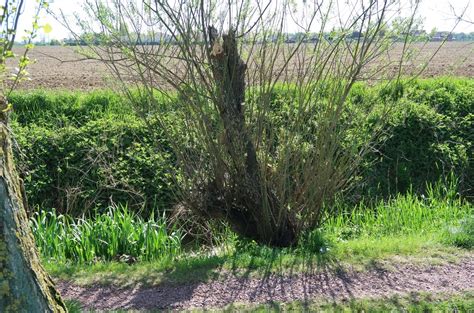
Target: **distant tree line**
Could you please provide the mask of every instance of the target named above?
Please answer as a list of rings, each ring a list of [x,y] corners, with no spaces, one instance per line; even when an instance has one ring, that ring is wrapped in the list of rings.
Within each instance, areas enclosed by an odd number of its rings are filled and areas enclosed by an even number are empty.
[[[437,42],[445,40],[450,41],[474,41],[474,32],[466,33],[462,32],[454,33],[447,31],[433,31],[428,33],[424,30],[414,30],[410,33],[415,39],[419,39],[421,41],[430,41]],[[270,35],[265,41],[275,42],[281,40],[287,43],[294,43],[302,41],[304,42],[313,43],[317,42],[322,39],[332,41],[336,35],[332,33],[326,33],[321,36],[317,33],[308,33],[299,32],[295,33],[288,33],[283,35],[275,36]],[[83,46],[87,43],[83,40],[78,40],[70,38],[66,38],[61,40],[56,39],[52,39],[49,41],[41,41],[35,42],[35,45],[42,46],[55,46],[59,45],[74,46]],[[141,42],[152,45],[156,45],[164,42],[169,43],[173,41],[172,37],[161,34],[159,35],[149,36],[145,36],[145,39],[141,38]],[[349,34],[345,34],[347,40],[356,40],[365,36],[364,34],[358,31],[354,31]],[[99,35],[92,34],[91,36],[95,38],[94,42],[98,44],[102,41]],[[393,36],[393,41],[403,41],[402,37]],[[380,35],[384,35],[383,31]]]

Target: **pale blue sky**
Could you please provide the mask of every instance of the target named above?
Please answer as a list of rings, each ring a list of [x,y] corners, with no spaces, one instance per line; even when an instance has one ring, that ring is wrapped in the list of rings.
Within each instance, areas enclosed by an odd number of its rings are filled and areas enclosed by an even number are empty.
[[[419,13],[424,19],[424,28],[428,31],[434,28],[441,30],[451,30],[455,22],[454,17],[450,8],[450,4],[454,6],[457,12],[461,12],[468,5],[465,17],[474,22],[474,1],[466,0],[422,0]],[[47,34],[40,34],[40,37],[46,37],[46,39],[60,39],[70,37],[68,31],[50,16],[42,13],[40,24],[49,23],[53,29],[51,33]],[[76,12],[80,12],[83,0],[54,0],[50,7],[55,12],[62,10],[67,16],[71,16]],[[26,0],[26,4],[23,18],[18,29],[20,33],[18,39],[23,35],[23,30],[30,27],[31,20],[36,2],[35,0]],[[455,30],[457,32],[474,32],[474,24],[464,23],[460,23]]]

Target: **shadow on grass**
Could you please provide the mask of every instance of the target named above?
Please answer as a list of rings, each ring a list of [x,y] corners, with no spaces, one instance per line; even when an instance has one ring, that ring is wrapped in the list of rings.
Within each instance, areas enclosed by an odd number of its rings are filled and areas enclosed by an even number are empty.
[[[304,308],[305,304],[320,298],[326,301],[344,301],[348,305],[361,294],[354,293],[362,285],[368,293],[379,291],[371,286],[372,282],[390,290],[396,290],[398,282],[390,275],[384,262],[368,261],[369,272],[354,271],[344,260],[346,256],[339,249],[332,248],[330,244],[311,248],[307,246],[284,249],[266,247],[250,242],[242,242],[222,254],[213,255],[202,253],[184,256],[179,259],[147,263],[142,262],[131,265],[123,263],[102,263],[85,266],[71,266],[51,273],[62,283],[61,290],[68,299],[78,299],[86,306],[100,309],[115,308],[140,309],[179,309],[193,307],[222,307],[243,302],[250,303],[285,303],[297,300],[301,302],[298,309]],[[84,283],[88,287],[79,287]]]
[[[103,309],[113,307],[132,309],[164,309],[198,307],[213,305],[221,306],[241,302],[267,302],[280,299],[289,301],[295,298],[304,302],[309,301],[315,293],[323,291],[325,295],[335,299],[342,293],[351,298],[353,297],[351,289],[352,279],[345,271],[340,263],[329,253],[313,252],[300,249],[280,249],[261,246],[241,246],[232,253],[221,256],[197,256],[174,261],[168,264],[144,263],[129,266],[125,264],[110,264],[94,265],[88,269],[88,275],[93,276],[99,284],[89,281],[89,285],[84,288],[65,283],[60,286],[67,298],[80,300],[86,307]],[[74,272],[74,268],[69,268],[64,274],[75,280],[81,277],[81,271]],[[208,297],[216,297],[209,304]],[[108,276],[104,276],[103,272],[109,272]],[[129,278],[129,283],[125,282]]]

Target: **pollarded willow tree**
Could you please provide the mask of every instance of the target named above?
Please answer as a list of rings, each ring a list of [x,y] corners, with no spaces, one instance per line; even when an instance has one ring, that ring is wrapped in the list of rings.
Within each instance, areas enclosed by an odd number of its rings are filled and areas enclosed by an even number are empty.
[[[415,26],[418,1],[370,0],[310,0],[306,1],[272,0],[187,1],[168,0],[121,1],[86,0],[85,13],[76,17],[81,32],[76,38],[89,44],[83,52],[89,57],[106,63],[144,120],[158,119],[167,135],[178,160],[176,176],[180,184],[181,207],[210,218],[225,219],[239,234],[263,243],[278,246],[293,246],[304,232],[319,226],[336,195],[349,187],[360,162],[375,137],[377,132],[356,135],[349,133],[358,115],[361,125],[370,119],[373,105],[349,108],[347,97],[357,81],[380,80],[388,86],[401,86],[400,78],[408,60],[407,55],[412,39],[409,32]],[[175,108],[174,117],[158,112],[163,105]],[[389,53],[396,44],[401,52],[398,56]],[[71,30],[78,29],[69,24]],[[380,120],[371,123],[381,124]]]
[[[0,146],[0,312],[67,312],[66,308],[52,281],[41,265],[25,209],[24,201],[21,190],[22,186],[15,168],[12,149],[11,131],[9,127],[9,113],[11,108],[8,102],[8,97],[18,84],[25,76],[28,63],[27,53],[32,46],[31,41],[35,37],[38,23],[37,16],[33,22],[33,31],[28,34],[29,41],[24,52],[20,58],[17,70],[11,74],[6,65],[6,59],[15,57],[12,50],[21,13],[24,9],[24,1],[5,0],[0,9]],[[42,0],[37,2],[38,11],[48,3]]]

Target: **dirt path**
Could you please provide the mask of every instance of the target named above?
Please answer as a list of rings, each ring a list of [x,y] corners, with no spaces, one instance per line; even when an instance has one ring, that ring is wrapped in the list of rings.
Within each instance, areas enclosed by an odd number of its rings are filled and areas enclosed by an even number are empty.
[[[297,300],[305,301],[323,298],[327,300],[339,300],[370,297],[379,298],[398,294],[402,295],[412,292],[452,293],[463,291],[474,290],[474,256],[457,264],[430,266],[399,265],[395,270],[374,269],[368,272],[349,272],[339,273],[327,270],[316,274],[303,274],[287,277],[272,275],[261,279],[230,276],[223,280],[214,281],[205,283],[195,283],[179,286],[159,286],[148,288],[137,287],[133,289],[123,289],[116,287],[107,287],[95,286],[84,288],[65,282],[60,282],[58,286],[65,299],[77,299],[87,308],[92,308],[100,310],[123,309],[174,309],[198,307],[202,308],[221,307],[235,302],[244,303],[263,303],[271,301],[286,302]]]

